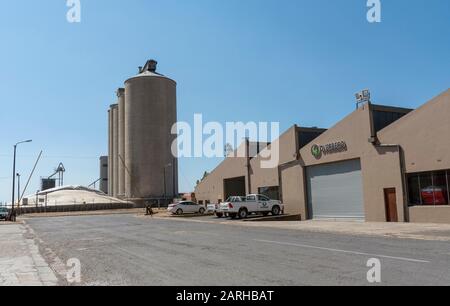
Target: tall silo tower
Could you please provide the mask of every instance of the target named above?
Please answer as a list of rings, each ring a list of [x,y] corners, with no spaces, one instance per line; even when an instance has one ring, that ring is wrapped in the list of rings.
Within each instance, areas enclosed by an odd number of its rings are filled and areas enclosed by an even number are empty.
[[[113,165],[112,172],[113,182],[112,186],[113,190],[112,195],[117,198],[118,192],[119,182],[118,177],[119,173],[118,169],[119,161],[119,156],[118,152],[119,148],[118,133],[119,129],[118,122],[118,104],[111,105],[112,119],[112,161]]]
[[[118,166],[117,164],[118,170],[118,193],[117,191],[118,196],[122,198],[125,197],[125,169],[124,165],[125,161],[125,89],[120,87],[117,91],[118,103]]]
[[[114,166],[113,159],[114,161],[113,154],[113,114],[112,107],[111,105],[108,111],[108,194],[113,197],[113,170]]]
[[[109,157],[107,156],[101,156],[100,158],[100,162],[99,167],[100,165],[100,171],[99,173],[100,175],[99,190],[105,193],[106,194],[108,194],[108,175],[109,169],[108,165]]]
[[[133,199],[173,199],[178,193],[178,163],[176,157],[172,153],[171,146],[177,135],[171,135],[171,129],[177,120],[176,85],[175,81],[156,72],[157,61],[149,60],[144,67],[139,69],[139,74],[125,81],[125,155],[126,164],[125,187],[126,197]]]

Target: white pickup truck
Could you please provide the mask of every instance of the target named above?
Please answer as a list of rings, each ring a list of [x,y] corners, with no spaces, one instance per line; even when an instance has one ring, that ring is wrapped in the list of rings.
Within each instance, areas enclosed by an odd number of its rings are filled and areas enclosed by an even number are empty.
[[[250,214],[261,214],[265,216],[269,215],[269,213],[275,216],[279,215],[284,213],[284,205],[280,201],[276,200],[272,200],[265,196],[256,194],[252,194],[245,197],[237,197],[242,201],[233,201],[236,197],[230,197],[229,202],[228,200],[220,205],[220,211],[232,218],[238,217],[241,219],[245,219]]]

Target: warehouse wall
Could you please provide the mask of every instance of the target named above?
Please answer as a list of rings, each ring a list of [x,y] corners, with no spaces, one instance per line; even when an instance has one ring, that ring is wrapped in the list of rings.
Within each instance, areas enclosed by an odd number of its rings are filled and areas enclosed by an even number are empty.
[[[308,218],[306,206],[305,195],[306,193],[304,181],[305,181],[304,174],[304,169],[298,161],[292,163],[284,165],[280,167],[281,187],[282,197],[282,201],[285,206],[285,213],[293,215],[300,215],[302,221]]]
[[[384,143],[395,143],[401,145],[405,153],[405,164],[407,173],[433,170],[450,169],[450,89],[449,89],[391,125],[379,132],[379,139]]]
[[[394,143],[401,146],[404,160],[404,166],[406,173],[414,173],[428,171],[445,170],[450,169],[450,88],[427,103],[397,121],[379,132],[378,137],[382,143]],[[409,207],[405,213],[407,219],[411,222],[423,222],[450,223],[450,205],[440,207]],[[405,189],[405,193],[401,200],[405,203],[404,206],[408,206],[408,200],[407,189]],[[382,166],[389,172],[387,164]],[[381,172],[381,168],[377,171]]]
[[[196,199],[203,202],[208,201],[212,203],[217,203],[219,199],[224,201],[224,179],[246,176],[246,186],[248,186],[247,163],[247,157],[227,157],[222,163],[207,176],[195,189]],[[236,156],[246,156],[246,144],[244,141],[236,151]]]
[[[284,133],[270,145],[265,149],[261,151],[259,155],[251,159],[250,163],[251,167],[251,182],[252,188],[251,193],[258,193],[258,188],[263,187],[279,186],[279,178],[278,167],[270,168],[262,168],[261,165],[262,161],[266,159],[261,156],[269,156],[268,150],[276,150],[277,145],[279,148],[279,161],[277,165],[283,164],[295,160],[297,155],[296,132],[297,127],[293,126]]]
[[[366,221],[386,221],[386,216],[384,196],[384,188],[396,188],[399,220],[404,220],[404,201],[399,152],[397,147],[377,148],[368,141],[371,135],[370,112],[368,105],[365,105],[355,111],[317,138],[311,144],[306,146],[300,150],[301,162],[302,167],[355,159],[360,159],[362,170],[364,204]],[[346,152],[341,152],[327,155],[323,155],[320,159],[314,157],[311,152],[311,148],[313,144],[317,144],[321,145],[338,142],[345,141],[348,149]],[[300,201],[301,211],[307,211],[307,202],[306,191]],[[295,173],[294,177],[300,175]]]

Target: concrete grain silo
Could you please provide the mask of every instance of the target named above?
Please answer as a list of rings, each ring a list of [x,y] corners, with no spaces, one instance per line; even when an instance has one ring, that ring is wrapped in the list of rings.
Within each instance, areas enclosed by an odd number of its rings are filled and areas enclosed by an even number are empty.
[[[101,156],[100,159],[100,171],[99,173],[100,175],[99,190],[105,193],[106,194],[108,194],[108,173],[109,169],[108,164],[109,157],[107,156]]]
[[[122,198],[125,197],[125,169],[124,165],[125,159],[125,89],[120,87],[117,91],[118,103],[118,167],[118,193],[117,191],[118,196]]]
[[[111,197],[113,194],[113,170],[114,166],[113,159],[113,125],[112,110],[112,106],[108,111],[108,193]]]
[[[178,193],[178,163],[171,150],[172,142],[176,139],[176,135],[171,135],[171,129],[177,120],[176,82],[156,72],[157,61],[149,60],[144,67],[139,69],[139,74],[129,79],[125,83],[125,158],[127,170],[125,177],[125,191],[127,197],[138,201],[145,199],[173,199]]]
[[[112,195],[115,197],[119,196],[118,195],[119,180],[118,179],[119,171],[118,167],[119,163],[119,157],[118,152],[119,148],[118,133],[119,129],[118,122],[118,113],[119,113],[117,104],[111,106],[112,116],[112,121],[113,125],[112,132],[112,154],[113,170],[112,168],[113,186],[112,184],[113,190]]]

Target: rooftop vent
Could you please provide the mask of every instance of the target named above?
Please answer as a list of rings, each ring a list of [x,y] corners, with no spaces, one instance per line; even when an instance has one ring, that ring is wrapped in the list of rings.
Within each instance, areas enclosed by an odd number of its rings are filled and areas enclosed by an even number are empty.
[[[139,72],[142,73],[148,71],[155,73],[157,68],[157,61],[156,61],[152,59],[147,61],[144,67],[139,67]]]
[[[124,96],[125,90],[124,88],[118,88],[117,92],[116,90],[117,97],[121,97],[123,94]]]

